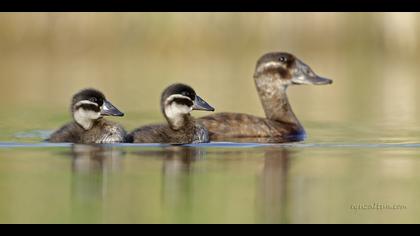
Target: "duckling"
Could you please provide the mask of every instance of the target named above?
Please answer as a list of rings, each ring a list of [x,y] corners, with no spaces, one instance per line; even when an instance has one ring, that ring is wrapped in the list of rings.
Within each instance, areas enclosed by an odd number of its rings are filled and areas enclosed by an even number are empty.
[[[137,143],[155,143],[176,144],[205,143],[209,142],[209,137],[207,129],[203,126],[197,123],[190,113],[193,110],[212,111],[216,110],[200,97],[196,93],[190,86],[183,84],[173,84],[164,90],[161,97],[161,110],[168,124],[152,125],[142,127],[135,130],[127,136],[127,141]]]
[[[254,139],[264,138],[269,142],[276,142],[280,143],[284,142],[303,141],[306,136],[306,132],[294,113],[288,100],[286,92],[288,87],[292,85],[321,85],[332,84],[332,80],[318,76],[314,72],[311,68],[292,54],[283,52],[273,52],[263,55],[257,62],[254,77],[255,84],[265,112],[266,118],[246,114],[230,113],[222,113],[199,118],[198,122],[205,126],[209,131],[211,141],[226,141],[237,140],[243,138],[256,138]]]
[[[52,134],[47,141],[57,143],[71,143],[84,144],[107,143],[117,143],[124,142],[124,137],[126,136],[126,132],[120,125],[102,118],[105,116],[117,116],[121,117],[125,115],[120,111],[107,100],[102,92],[94,89],[84,89],[73,96],[71,106],[71,110],[74,121],[64,126]]]

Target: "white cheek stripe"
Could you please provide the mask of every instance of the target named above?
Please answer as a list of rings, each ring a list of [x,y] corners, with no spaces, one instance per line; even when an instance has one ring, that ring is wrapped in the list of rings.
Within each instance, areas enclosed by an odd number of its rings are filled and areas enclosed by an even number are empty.
[[[80,101],[73,106],[77,107],[81,105],[94,105],[98,107],[98,104],[95,103],[88,100],[84,100]]]
[[[170,96],[165,100],[165,104],[167,104],[171,103],[174,99],[178,98],[182,99],[186,99],[192,101],[190,98],[179,94],[175,94]]]
[[[268,62],[270,63],[266,63],[262,65],[258,68],[258,72],[259,70],[260,72],[270,68],[276,68],[283,67],[283,64],[278,62]]]
[[[282,63],[276,62],[268,62],[270,63],[266,63],[265,62],[264,67],[279,67],[283,65]]]

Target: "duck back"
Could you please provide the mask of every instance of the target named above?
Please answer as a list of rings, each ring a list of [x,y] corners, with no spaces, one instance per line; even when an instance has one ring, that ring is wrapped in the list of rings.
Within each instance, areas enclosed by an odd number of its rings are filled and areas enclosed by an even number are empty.
[[[73,143],[84,144],[107,143],[120,143],[125,141],[126,132],[123,127],[113,122],[103,119],[97,121],[93,127],[89,130],[85,130],[75,122],[70,123],[64,126],[52,134],[47,141],[55,143]]]
[[[126,139],[128,142],[139,143],[152,143],[175,144],[181,144],[198,143],[209,142],[209,136],[207,130],[202,126],[198,124],[193,123],[190,125],[188,125],[179,130],[175,130],[171,129],[168,125],[164,124],[150,125],[142,127],[134,131],[128,135]]]
[[[218,113],[220,114],[211,115],[200,118],[197,121],[208,129],[211,141],[236,141],[239,139],[245,139],[249,141],[260,142],[262,141],[267,142],[277,142],[275,143],[302,141],[305,137],[305,132],[301,126],[296,124],[281,122],[246,114],[236,113]]]

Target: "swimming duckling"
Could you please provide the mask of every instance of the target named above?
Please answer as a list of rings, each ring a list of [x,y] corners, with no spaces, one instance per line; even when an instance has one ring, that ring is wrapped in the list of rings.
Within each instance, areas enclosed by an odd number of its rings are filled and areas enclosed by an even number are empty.
[[[332,80],[321,77],[315,74],[311,68],[292,54],[281,52],[266,53],[258,60],[255,71],[254,77],[255,83],[267,118],[262,118],[251,115],[234,113],[222,113],[203,117],[197,120],[209,130],[210,136],[212,141],[221,141],[236,140],[240,138],[253,138],[260,140],[259,138],[265,138],[269,142],[286,142],[299,141],[303,140],[306,136],[305,130],[293,112],[288,100],[286,92],[289,85],[300,85],[304,84],[321,85],[331,84]]]
[[[204,143],[209,142],[209,137],[207,129],[203,126],[195,122],[195,119],[191,116],[190,112],[194,110],[210,111],[214,111],[214,108],[197,95],[193,89],[190,86],[182,84],[174,84],[165,89],[161,97],[161,106],[162,112],[168,123],[167,124],[144,126],[134,131],[127,136],[127,141],[137,143],[154,143],[177,144]]]
[[[117,143],[124,142],[124,137],[126,136],[126,132],[120,125],[102,118],[105,116],[124,116],[124,114],[111,104],[100,91],[93,89],[85,89],[74,95],[71,106],[71,110],[74,121],[66,125],[51,135],[47,141],[57,143],[74,143],[83,144],[106,143]]]

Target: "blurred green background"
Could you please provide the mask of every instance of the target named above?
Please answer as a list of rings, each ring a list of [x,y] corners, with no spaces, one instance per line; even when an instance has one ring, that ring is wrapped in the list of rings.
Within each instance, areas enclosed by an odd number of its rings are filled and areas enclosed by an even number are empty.
[[[70,119],[68,111],[70,97],[81,88],[94,87],[103,90],[111,101],[128,114],[125,118],[117,120],[130,129],[142,124],[162,120],[159,107],[159,97],[165,86],[175,82],[184,82],[194,87],[200,95],[216,107],[217,111],[235,111],[263,115],[252,77],[256,61],[262,54],[271,51],[285,51],[293,53],[309,65],[320,75],[334,79],[333,86],[290,88],[290,100],[297,116],[304,122],[344,122],[357,120],[365,122],[393,124],[417,122],[418,110],[416,103],[418,99],[419,49],[419,14],[411,13],[2,13],[0,17],[0,88],[0,105],[3,109],[0,128],[5,132],[20,129],[53,129]],[[194,113],[199,117],[205,113]]]

